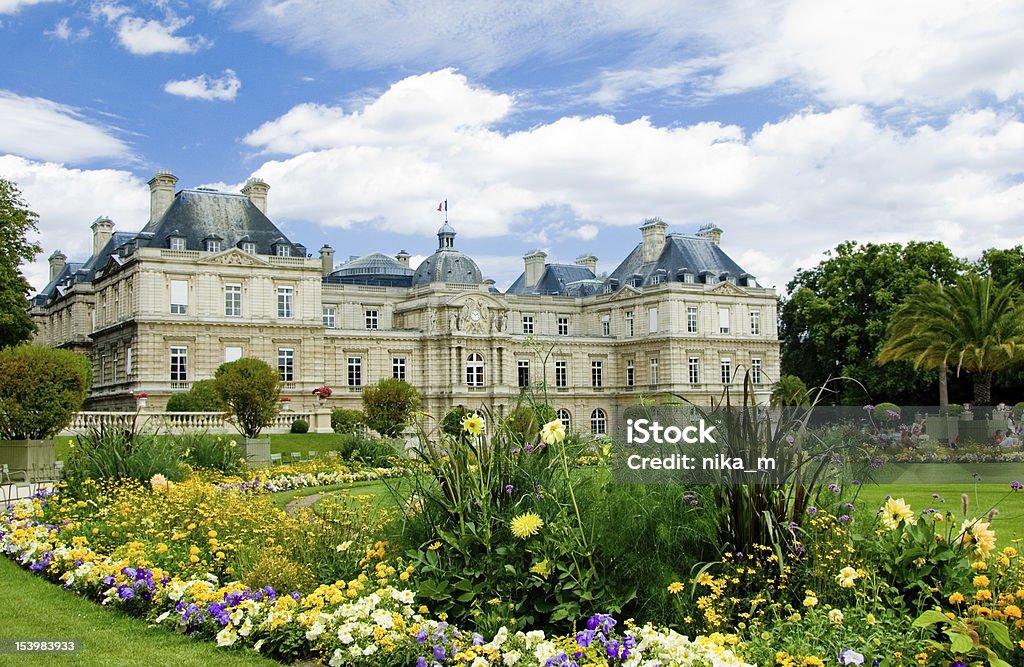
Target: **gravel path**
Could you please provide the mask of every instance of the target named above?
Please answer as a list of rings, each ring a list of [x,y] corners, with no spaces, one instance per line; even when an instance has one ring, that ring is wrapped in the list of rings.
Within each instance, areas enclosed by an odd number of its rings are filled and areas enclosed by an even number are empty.
[[[316,493],[298,498],[286,504],[284,510],[288,515],[293,516],[297,514],[302,509],[313,505],[322,498],[332,494],[330,493]]]

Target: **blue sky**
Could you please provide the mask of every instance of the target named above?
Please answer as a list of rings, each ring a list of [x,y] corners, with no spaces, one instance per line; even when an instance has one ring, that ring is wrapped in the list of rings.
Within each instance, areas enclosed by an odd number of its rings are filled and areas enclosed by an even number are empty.
[[[1024,242],[1024,5],[1018,2],[698,2],[547,2],[400,0],[351,3],[322,0],[234,1],[0,0],[0,176],[15,181],[39,219],[43,255],[25,272],[37,288],[46,280],[45,258],[56,248],[81,261],[90,250],[89,224],[100,215],[111,216],[120,231],[136,231],[148,220],[148,179],[157,168],[173,171],[180,187],[213,186],[236,190],[252,175],[270,183],[269,215],[290,237],[312,249],[329,242],[339,257],[405,249],[418,258],[434,251],[440,199],[447,199],[458,247],[471,255],[503,287],[522,270],[522,254],[542,247],[553,261],[570,262],[583,252],[597,255],[600,271],[611,271],[639,239],[638,227],[647,217],[663,217],[672,232],[691,233],[708,221],[724,229],[723,248],[764,284],[783,288],[798,267],[810,267],[840,241],[942,240],[963,257]]]

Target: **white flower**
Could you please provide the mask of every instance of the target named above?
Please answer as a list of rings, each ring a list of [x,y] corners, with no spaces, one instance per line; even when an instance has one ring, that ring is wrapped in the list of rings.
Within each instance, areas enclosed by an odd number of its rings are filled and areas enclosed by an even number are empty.
[[[394,623],[391,613],[384,609],[377,609],[372,613],[372,617],[375,624],[384,629],[389,629],[393,627]]]
[[[335,649],[335,650],[328,664],[331,667],[341,667],[344,663],[344,657],[341,649]]]
[[[518,651],[510,651],[503,656],[503,661],[506,667],[511,667],[520,661],[521,655]]]
[[[233,627],[229,625],[223,628],[216,636],[217,646],[222,647],[233,645],[237,640],[238,636]]]
[[[391,598],[404,604],[413,604],[416,595],[410,590],[391,590]]]
[[[261,639],[254,644],[253,648],[256,652],[260,651],[265,640]]]
[[[834,609],[828,612],[828,620],[833,624],[837,625],[841,625],[844,621],[844,615],[842,611],[838,609]]]
[[[167,619],[171,612],[170,611],[166,611],[155,619],[155,623],[158,624],[162,623],[163,621]]]
[[[470,667],[490,667],[490,662],[481,656],[477,656],[472,662]]]

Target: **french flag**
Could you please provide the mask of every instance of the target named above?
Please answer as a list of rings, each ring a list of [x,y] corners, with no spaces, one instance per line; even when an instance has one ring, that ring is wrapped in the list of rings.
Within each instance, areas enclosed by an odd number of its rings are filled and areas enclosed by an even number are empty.
[[[447,212],[447,200],[442,201],[444,202],[439,203],[437,211],[441,212],[442,211]]]

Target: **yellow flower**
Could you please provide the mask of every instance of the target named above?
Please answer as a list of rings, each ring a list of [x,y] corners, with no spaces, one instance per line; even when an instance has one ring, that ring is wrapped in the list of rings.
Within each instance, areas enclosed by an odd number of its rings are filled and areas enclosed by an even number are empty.
[[[950,604],[956,605],[963,603],[965,599],[962,593],[956,592],[950,595],[948,599]]]
[[[891,530],[896,529],[902,521],[909,525],[916,524],[916,519],[913,512],[910,507],[903,498],[895,499],[890,497],[881,509],[880,516],[883,525]]]
[[[527,512],[518,516],[511,521],[510,527],[513,535],[521,539],[526,539],[536,535],[544,524],[543,520],[536,514],[532,512]]]
[[[807,591],[806,597],[803,601],[803,605],[806,607],[815,607],[818,603],[818,599],[815,594],[811,591]]]
[[[843,568],[836,577],[836,580],[842,588],[852,588],[854,585],[854,581],[859,578],[859,575],[855,569],[849,566]]]
[[[478,413],[474,413],[464,418],[461,423],[464,430],[470,435],[474,437],[480,436],[483,433],[485,425],[483,418]]]
[[[667,587],[668,592],[673,594],[677,594],[684,590],[684,586],[680,581],[676,581],[672,583]]]
[[[973,585],[977,588],[987,588],[990,584],[990,580],[988,576],[982,575],[978,575],[973,578]]]
[[[996,536],[994,531],[990,528],[990,524],[976,519],[972,520],[968,519],[963,522],[961,529],[961,533],[956,541],[969,547],[974,545],[974,556],[984,558],[996,547]]]
[[[832,609],[828,614],[828,618],[829,622],[835,625],[841,625],[844,621],[844,615],[842,611],[838,609]]]
[[[1014,605],[1009,605],[1002,610],[1006,616],[1010,618],[1017,619],[1022,619],[1022,610],[1018,606]]]
[[[561,442],[565,439],[565,428],[561,420],[557,419],[544,425],[541,429],[541,440],[546,444],[550,445]]]
[[[552,573],[547,559],[545,559],[535,564],[530,568],[530,572],[537,574],[546,579]]]
[[[435,542],[430,545],[429,544],[428,550],[435,551],[441,548],[442,544],[440,541],[435,541]]]

